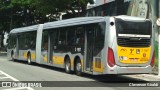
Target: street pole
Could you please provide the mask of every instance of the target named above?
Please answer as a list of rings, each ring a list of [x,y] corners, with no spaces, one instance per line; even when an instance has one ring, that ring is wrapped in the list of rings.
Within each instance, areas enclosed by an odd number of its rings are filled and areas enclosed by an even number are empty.
[[[80,17],[80,0],[78,0],[78,17]]]
[[[159,36],[158,41],[158,75],[160,78],[160,26],[158,26],[158,38]],[[160,19],[160,0],[158,0],[158,16]]]

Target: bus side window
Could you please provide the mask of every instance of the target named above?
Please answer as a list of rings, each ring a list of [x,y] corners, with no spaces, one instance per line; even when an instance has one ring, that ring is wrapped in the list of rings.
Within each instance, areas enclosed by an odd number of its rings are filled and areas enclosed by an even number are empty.
[[[48,50],[48,32],[46,31],[43,32],[42,45],[42,50]]]
[[[75,29],[74,31],[75,28],[74,27],[70,27],[67,32],[67,45],[72,46],[70,45],[74,45],[75,41]]]
[[[76,45],[83,45],[84,43],[84,28],[85,27],[81,26],[77,28],[76,33],[76,42],[75,40]]]
[[[58,45],[66,45],[66,30],[61,29],[59,32],[60,32],[59,35],[60,33],[59,38]]]

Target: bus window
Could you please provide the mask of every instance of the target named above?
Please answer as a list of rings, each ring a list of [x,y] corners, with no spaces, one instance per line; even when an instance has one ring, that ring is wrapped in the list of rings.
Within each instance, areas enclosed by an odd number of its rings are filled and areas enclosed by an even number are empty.
[[[16,35],[10,35],[8,41],[9,39],[8,43],[9,41],[8,45],[8,49],[12,49],[15,48],[16,44]]]
[[[21,50],[25,50],[25,40],[26,36],[23,32],[19,37],[19,49]]]
[[[67,45],[72,46],[70,45],[74,45],[75,41],[75,30],[74,29],[76,28],[70,27],[67,32]]]
[[[29,44],[31,49],[34,50],[35,50],[36,46],[36,39],[37,35],[35,34],[38,32],[33,32],[29,35],[31,35],[30,38],[31,39]]]
[[[58,45],[66,45],[66,30],[60,30],[59,33],[60,34],[59,37]]]
[[[84,29],[81,25],[81,27],[78,27],[76,31],[76,40],[75,38],[76,42],[75,40],[76,45],[84,45]]]
[[[94,51],[94,56],[98,55],[104,47],[105,35],[105,23],[101,22],[103,23],[100,23],[96,24],[94,29],[95,31],[95,38]]]
[[[48,32],[46,31],[43,32],[42,45],[42,50],[48,50]]]

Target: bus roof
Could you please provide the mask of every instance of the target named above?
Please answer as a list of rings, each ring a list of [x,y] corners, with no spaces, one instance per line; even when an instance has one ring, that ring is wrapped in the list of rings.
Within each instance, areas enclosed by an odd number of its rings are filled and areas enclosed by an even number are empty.
[[[79,25],[93,23],[99,22],[103,22],[108,18],[110,18],[110,16],[106,17],[102,17],[96,16],[98,17],[81,17],[69,19],[58,21],[51,22],[45,23],[43,25],[43,29],[47,29],[56,28],[70,26]],[[11,30],[10,34],[11,33],[19,33],[23,32],[34,31],[38,30],[38,26],[40,25],[34,25],[32,26],[25,27],[19,28],[18,28]],[[121,16],[113,16],[111,17],[118,18],[125,20],[128,20],[133,21],[131,20],[135,21],[139,21],[148,20],[144,18],[135,17],[131,16],[119,15]]]
[[[128,21],[126,20],[133,21],[143,21],[150,20],[145,18],[132,16],[121,15],[119,16],[115,16],[115,18],[119,18],[120,19],[125,20]]]
[[[9,33],[18,33],[30,31],[36,31],[37,30],[39,25],[35,25],[31,26],[19,28],[16,28],[10,31],[12,32]]]
[[[80,25],[90,23],[102,22],[105,21],[105,17],[78,17],[80,18],[75,18],[69,19],[58,21],[46,23],[44,23],[43,29],[47,29],[54,28],[62,27],[76,25]]]

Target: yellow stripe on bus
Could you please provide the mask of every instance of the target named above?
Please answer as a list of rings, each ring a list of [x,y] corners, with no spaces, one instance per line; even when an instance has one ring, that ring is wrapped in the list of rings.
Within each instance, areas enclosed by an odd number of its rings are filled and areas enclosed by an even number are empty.
[[[47,59],[47,55],[43,56],[44,63],[45,62],[47,62],[48,58]]]
[[[36,58],[36,54],[34,53],[33,53],[31,55],[31,60],[34,60],[34,62]]]
[[[64,57],[57,56],[53,56],[52,59],[54,64],[64,65]]]
[[[27,52],[24,52],[23,55],[23,57],[26,61],[27,59]]]

